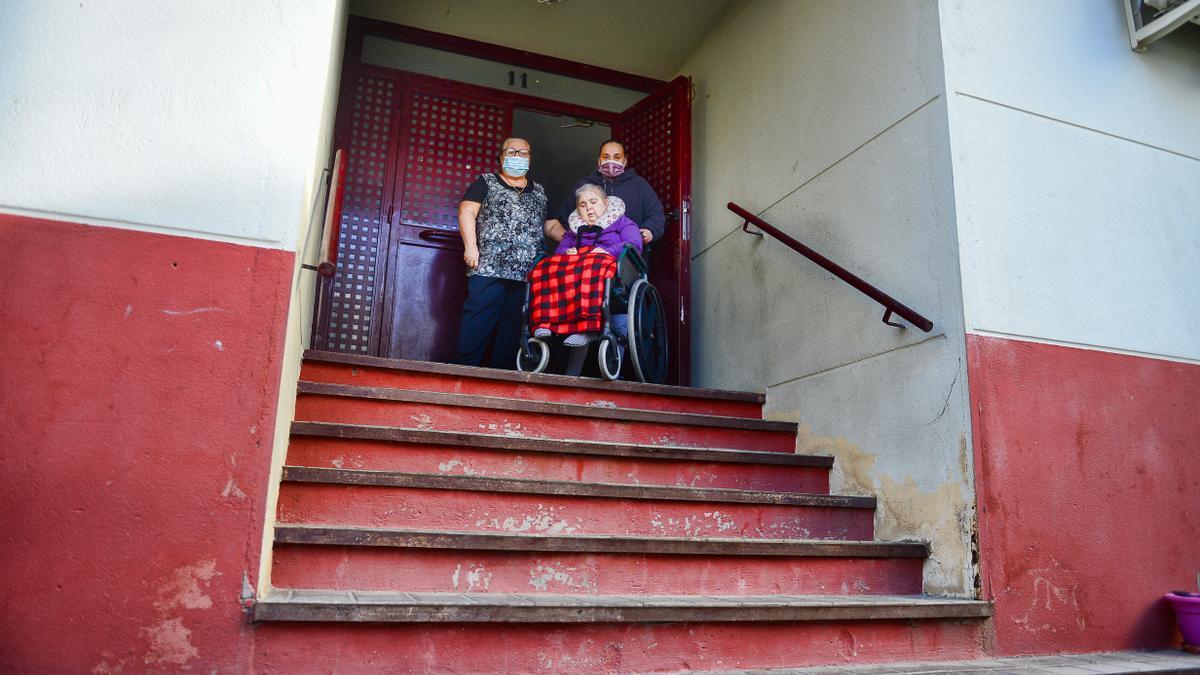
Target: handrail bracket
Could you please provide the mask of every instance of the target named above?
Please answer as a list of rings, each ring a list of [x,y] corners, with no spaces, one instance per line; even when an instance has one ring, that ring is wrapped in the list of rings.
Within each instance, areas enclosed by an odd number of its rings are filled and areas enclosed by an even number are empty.
[[[745,220],[741,229],[745,232],[761,238],[765,235],[761,232],[751,231],[749,228],[750,222],[747,220]]]
[[[901,323],[889,320],[894,312],[892,308],[886,308],[882,320],[884,324],[901,329],[907,329],[907,326]]]

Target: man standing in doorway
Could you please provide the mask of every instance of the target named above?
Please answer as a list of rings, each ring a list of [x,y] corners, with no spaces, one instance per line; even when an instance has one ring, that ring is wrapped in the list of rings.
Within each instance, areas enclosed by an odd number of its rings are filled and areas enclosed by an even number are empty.
[[[607,195],[615,195],[624,201],[626,208],[625,215],[639,226],[644,245],[660,240],[665,233],[665,217],[662,203],[648,182],[627,166],[628,160],[623,142],[610,138],[601,145],[597,161],[597,169],[576,184],[575,190],[585,184],[590,183],[603,187]],[[567,202],[556,215],[557,219],[546,221],[546,234],[557,241],[562,240],[563,226],[576,206],[570,198]]]
[[[464,244],[464,261],[468,268],[468,295],[463,308],[455,362],[464,365],[480,366],[488,344],[492,344],[491,365],[498,368],[514,369],[521,334],[522,312],[527,275],[541,246],[543,231],[549,229],[546,222],[547,198],[542,186],[526,178],[532,155],[530,144],[522,138],[508,138],[502,144],[499,156],[501,171],[481,175],[467,190],[459,206],[458,217],[460,234]]]

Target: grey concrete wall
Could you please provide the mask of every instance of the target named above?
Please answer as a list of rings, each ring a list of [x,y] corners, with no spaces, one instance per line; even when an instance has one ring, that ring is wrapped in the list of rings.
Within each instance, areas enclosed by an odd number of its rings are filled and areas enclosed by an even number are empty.
[[[925,570],[927,592],[973,595],[975,582],[971,553],[974,522],[964,338],[949,140],[937,6],[935,0],[816,2],[789,0],[744,0],[734,4],[681,69],[697,86],[694,106],[693,377],[697,385],[767,391],[769,417],[802,423],[798,451],[835,455],[834,491],[878,496],[877,538],[919,538],[932,542],[934,553]],[[781,244],[739,232],[741,222],[724,207],[730,200],[738,203],[929,317],[936,326],[931,334],[884,326],[881,307]]]

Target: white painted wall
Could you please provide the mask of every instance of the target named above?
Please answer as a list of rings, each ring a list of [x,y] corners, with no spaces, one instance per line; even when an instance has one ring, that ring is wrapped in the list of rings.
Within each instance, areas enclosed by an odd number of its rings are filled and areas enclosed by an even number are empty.
[[[290,428],[295,412],[296,389],[294,384],[299,378],[304,350],[310,345],[316,298],[319,291],[319,279],[315,271],[302,269],[304,264],[315,265],[319,263],[324,227],[324,203],[327,196],[325,187],[329,178],[336,149],[332,146],[348,15],[346,0],[332,0],[332,15],[323,35],[327,66],[320,77],[322,97],[319,112],[318,133],[306,177],[303,203],[310,207],[302,217],[295,244],[296,248],[285,342],[277,404],[270,477],[265,511],[266,519],[261,546],[261,560],[257,588],[261,596],[270,590],[270,571],[274,548],[274,520],[282,470],[290,437]]]
[[[1200,358],[1200,26],[1186,25],[1138,54],[1130,50],[1120,1],[1087,0],[960,2],[942,1],[941,7],[963,279],[967,330],[1197,362]]]
[[[877,538],[921,538],[933,543],[933,558],[925,567],[928,592],[972,595],[971,529],[974,519],[960,282],[938,16],[936,0],[818,2],[786,0],[742,0],[731,7],[680,70],[694,78],[697,95],[694,105],[693,378],[698,385],[767,391],[769,416],[802,423],[799,451],[835,455],[834,492],[878,496]],[[936,326],[931,334],[885,327],[880,306],[777,242],[740,233],[741,222],[724,207],[734,200],[929,317]]]
[[[5,158],[0,167],[0,210],[292,249],[307,215],[313,157],[318,146],[331,31],[339,4],[331,0],[280,0],[181,2],[16,0],[0,3],[0,139]]]

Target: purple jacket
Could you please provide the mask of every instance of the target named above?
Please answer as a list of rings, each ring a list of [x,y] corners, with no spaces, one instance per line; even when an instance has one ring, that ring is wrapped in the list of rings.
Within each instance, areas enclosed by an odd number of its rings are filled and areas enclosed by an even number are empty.
[[[642,239],[638,225],[624,215],[625,207],[624,203],[619,197],[609,196],[606,212],[596,224],[604,228],[597,234],[589,230],[576,211],[569,215],[569,227],[565,230],[563,238],[554,254],[562,254],[571,248],[582,248],[597,245],[615,257],[619,256],[625,244],[632,244],[640,254],[642,250]]]

